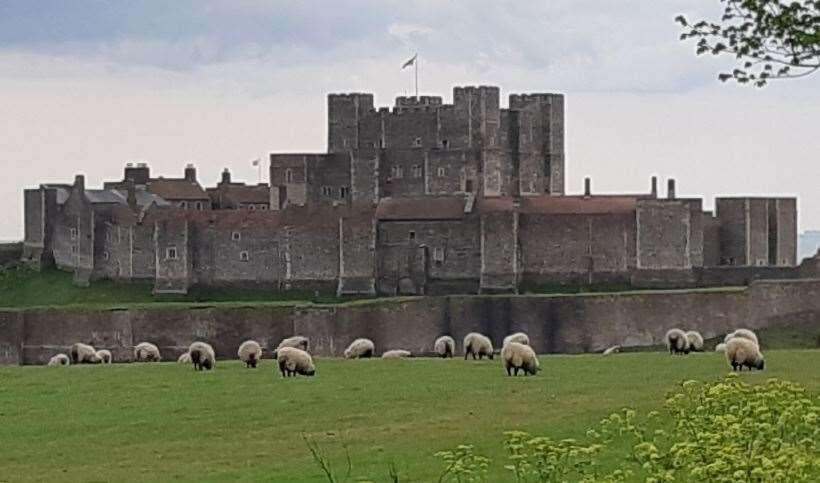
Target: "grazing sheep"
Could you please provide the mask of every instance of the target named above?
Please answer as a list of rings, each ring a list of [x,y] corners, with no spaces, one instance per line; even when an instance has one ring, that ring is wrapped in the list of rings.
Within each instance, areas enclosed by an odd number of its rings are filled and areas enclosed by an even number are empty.
[[[371,340],[364,338],[360,338],[353,341],[344,352],[344,357],[348,359],[363,358],[369,358],[373,356],[375,351],[375,345]]]
[[[262,347],[255,341],[249,340],[244,342],[239,346],[238,353],[239,359],[246,364],[246,368],[256,368],[257,365],[262,356]]]
[[[756,345],[760,345],[758,339],[755,333],[748,329],[737,329],[731,333],[726,335],[724,339],[724,343],[728,343],[732,339],[736,337],[744,338],[753,341]]]
[[[195,370],[201,370],[205,369],[210,370],[214,368],[216,359],[213,347],[207,343],[198,341],[191,344],[188,351]]]
[[[685,332],[686,337],[688,340],[690,346],[690,350],[694,352],[699,352],[703,350],[704,340],[702,336],[699,332],[692,330]]]
[[[675,328],[668,330],[665,336],[666,344],[670,354],[688,354],[690,351],[690,344],[686,335],[682,330]]]
[[[134,362],[157,362],[161,361],[161,357],[160,352],[157,346],[148,342],[141,342],[134,347]]]
[[[478,333],[473,332],[466,335],[463,342],[465,356],[464,354],[465,361],[471,354],[474,360],[478,358],[479,360],[486,356],[491,360],[493,359],[493,348],[491,340],[487,337]]]
[[[84,363],[95,364],[100,363],[101,360],[92,346],[82,343],[76,343],[71,347],[70,352],[71,360],[72,364]]]
[[[501,356],[508,376],[514,375],[518,375],[519,370],[523,370],[524,375],[536,375],[540,368],[539,361],[533,349],[528,345],[516,342],[511,342],[503,346],[501,352]]]
[[[49,366],[57,366],[70,365],[70,359],[66,354],[60,353],[50,358],[49,362],[46,364]]]
[[[434,344],[434,350],[436,354],[443,358],[453,357],[455,350],[455,341],[451,336],[445,335],[437,338]]]
[[[177,360],[178,363],[182,363],[185,364],[190,363],[192,362],[190,353],[188,352],[184,352],[186,353],[181,354]]]
[[[284,347],[289,347],[298,348],[305,351],[308,351],[309,341],[307,337],[297,335],[285,339],[281,341],[277,347],[277,351]],[[272,357],[275,359],[277,358],[277,353],[275,350]]]
[[[530,345],[530,340],[527,334],[522,332],[516,332],[518,333],[511,334],[507,336],[503,339],[502,347],[506,345],[511,342],[515,342],[520,343],[526,345]]]
[[[622,346],[616,345],[606,349],[602,354],[604,356],[608,356],[619,352]]]
[[[111,364],[113,361],[112,353],[108,350],[104,349],[101,349],[96,352],[97,355],[100,359],[103,364]]]
[[[399,359],[403,358],[412,357],[411,351],[404,350],[398,349],[400,350],[390,350],[383,353],[381,357],[384,359]]]
[[[726,343],[718,343],[715,348],[715,352],[725,352],[726,350]]]
[[[312,357],[305,351],[297,348],[289,347],[284,347],[277,351],[277,361],[283,377],[292,377],[298,374],[308,376],[313,376],[316,372]]]
[[[742,371],[743,366],[748,367],[750,371],[753,369],[764,370],[764,359],[757,344],[750,340],[739,336],[731,339],[726,345],[726,358],[732,367],[733,371]]]

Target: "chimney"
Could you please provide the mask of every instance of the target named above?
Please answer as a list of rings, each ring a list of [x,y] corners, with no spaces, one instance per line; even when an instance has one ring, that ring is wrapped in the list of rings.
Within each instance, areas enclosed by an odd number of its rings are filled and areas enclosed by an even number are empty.
[[[231,177],[230,172],[227,167],[225,168],[222,173],[221,182],[223,184],[230,184],[231,182]]]
[[[127,163],[124,172],[124,181],[132,181],[137,185],[143,185],[147,184],[150,178],[150,169],[146,163],[140,162],[135,165],[132,163]]]
[[[658,187],[657,183],[658,181],[657,176],[652,176],[651,179],[651,197],[653,198],[657,198],[658,196]]]
[[[74,187],[76,190],[82,193],[85,189],[85,182],[84,175],[80,174],[79,174],[75,176]]]
[[[591,195],[591,178],[587,177],[584,180],[584,196],[586,197],[590,197]]]
[[[129,207],[133,210],[135,210],[137,206],[136,193],[135,184],[133,180],[127,180],[127,203]]]
[[[185,168],[184,175],[185,180],[190,181],[188,182],[194,183],[197,181],[196,176],[196,169],[194,165],[190,163],[188,163]]]
[[[667,199],[672,200],[676,199],[675,180],[674,178],[669,178],[668,180]]]

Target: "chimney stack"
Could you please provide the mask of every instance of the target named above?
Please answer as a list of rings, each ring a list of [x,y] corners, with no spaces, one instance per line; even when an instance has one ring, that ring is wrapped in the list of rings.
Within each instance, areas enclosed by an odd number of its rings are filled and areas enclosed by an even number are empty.
[[[657,176],[652,176],[651,179],[651,197],[653,198],[657,198],[658,196],[658,186],[657,182],[658,182]]]
[[[674,178],[670,178],[668,180],[667,199],[672,200],[676,199],[676,195],[675,180]]]
[[[190,163],[186,165],[184,173],[185,180],[190,181],[188,182],[194,183],[197,181],[196,178],[196,169],[194,165]]]
[[[76,190],[82,193],[85,189],[85,182],[84,175],[80,174],[79,174],[75,176],[74,187]]]
[[[587,177],[586,177],[584,181],[584,196],[586,197],[590,197],[591,195],[591,178]]]
[[[141,162],[137,163],[127,163],[124,172],[124,181],[132,180],[137,185],[143,185],[147,184],[150,178],[150,170],[147,164],[148,163]]]
[[[135,191],[135,185],[134,181],[129,179],[127,182],[127,203],[129,207],[133,210],[135,210],[137,206],[137,203]]]
[[[230,172],[228,168],[225,168],[222,173],[221,182],[223,184],[230,184],[231,182],[231,176]]]

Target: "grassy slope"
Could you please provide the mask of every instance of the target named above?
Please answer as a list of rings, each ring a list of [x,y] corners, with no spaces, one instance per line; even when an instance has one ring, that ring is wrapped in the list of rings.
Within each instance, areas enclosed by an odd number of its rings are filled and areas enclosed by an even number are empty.
[[[235,362],[221,362],[213,373],[194,373],[189,367],[168,363],[149,365],[82,366],[65,368],[0,367],[0,480],[192,480],[208,474],[207,480],[323,481],[299,435],[303,431],[318,439],[339,469],[344,467],[340,440],[347,440],[354,465],[353,476],[367,476],[386,482],[388,462],[396,461],[403,481],[435,481],[441,467],[433,453],[467,442],[495,459],[490,481],[508,481],[503,465],[502,432],[514,428],[554,436],[579,436],[603,416],[622,407],[658,408],[666,391],[677,381],[692,378],[710,381],[728,372],[720,354],[708,353],[679,357],[658,353],[633,353],[604,358],[592,355],[543,357],[540,376],[512,378],[503,377],[500,362],[422,359],[402,361],[365,360],[361,361],[318,360],[318,377],[282,380],[268,360],[257,370],[247,370]],[[805,383],[815,394],[820,393],[820,351],[768,351],[766,372],[742,374],[744,379],[756,381],[777,377]]]

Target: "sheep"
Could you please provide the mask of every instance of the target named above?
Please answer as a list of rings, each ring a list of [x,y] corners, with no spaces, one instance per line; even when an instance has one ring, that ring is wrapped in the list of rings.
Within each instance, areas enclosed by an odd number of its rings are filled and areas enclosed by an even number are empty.
[[[757,344],[750,340],[739,336],[731,339],[726,345],[726,357],[733,371],[742,371],[744,365],[751,371],[753,369],[764,370],[764,359]]]
[[[491,360],[493,359],[493,348],[491,340],[482,334],[473,332],[466,335],[463,340],[464,352],[464,359],[468,359],[468,355],[472,355],[474,361],[477,357],[479,360],[486,356]]]
[[[621,348],[621,346],[617,345],[610,347],[603,351],[602,355],[604,356],[608,356],[619,352]]]
[[[70,365],[70,361],[69,357],[65,354],[59,353],[50,358],[47,364],[49,366],[57,366]]]
[[[670,354],[688,354],[690,351],[690,344],[686,335],[682,330],[675,328],[668,330],[665,336],[666,344]]]
[[[363,358],[369,358],[373,356],[375,351],[375,345],[371,340],[364,338],[360,338],[353,341],[344,352],[344,357],[348,359]]]
[[[305,351],[297,348],[289,347],[284,347],[277,351],[277,361],[283,377],[292,377],[298,374],[308,376],[313,376],[316,372],[312,357]]]
[[[510,342],[517,342],[526,345],[530,345],[530,340],[527,334],[522,332],[516,332],[518,333],[511,334],[507,336],[503,340],[502,347],[506,345]]]
[[[690,346],[690,350],[693,352],[699,352],[703,350],[704,341],[702,335],[698,332],[693,330],[689,330],[685,334]]]
[[[103,364],[111,364],[113,361],[112,353],[109,350],[103,349],[96,351],[96,354],[100,359]]]
[[[259,343],[252,340],[248,340],[239,345],[238,354],[240,360],[245,363],[247,368],[256,368],[257,365],[262,356],[262,349]]]
[[[181,354],[177,360],[178,363],[186,364],[192,362],[190,353],[188,352],[184,352],[186,353]]]
[[[71,360],[72,364],[85,363],[96,364],[101,362],[101,360],[92,346],[82,343],[76,343],[71,347],[70,352]]]
[[[134,347],[134,361],[139,362],[159,362],[161,358],[160,352],[157,346],[148,342],[141,342]]]
[[[726,350],[726,343],[718,343],[715,348],[715,352],[725,352]]]
[[[382,359],[399,359],[403,358],[412,357],[411,351],[404,350],[398,349],[400,350],[391,350],[387,351],[382,354]]]
[[[443,358],[453,357],[455,350],[455,341],[451,336],[445,335],[436,339],[434,345],[434,352],[438,355]]]
[[[732,339],[736,337],[744,338],[752,341],[757,345],[759,345],[759,341],[755,333],[748,329],[737,329],[731,333],[726,335],[724,339],[724,343],[728,343]]]
[[[524,375],[536,375],[540,368],[539,361],[533,349],[528,345],[516,342],[511,342],[503,346],[501,352],[501,356],[508,376],[518,375],[519,370],[523,370]]]
[[[213,347],[207,343],[198,341],[191,344],[188,351],[195,370],[201,370],[205,369],[210,370],[214,368],[216,359]]]
[[[278,350],[284,347],[289,347],[298,348],[305,351],[308,351],[309,341],[307,337],[297,335],[285,339],[280,342],[273,354],[273,358],[276,359]]]

